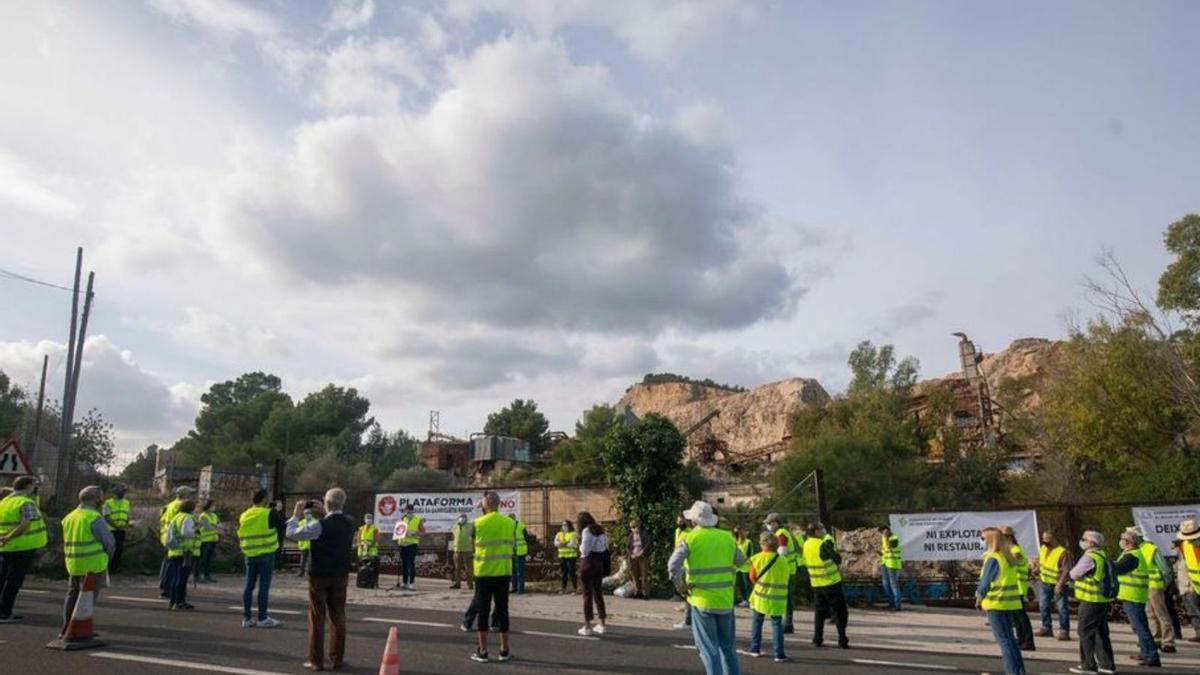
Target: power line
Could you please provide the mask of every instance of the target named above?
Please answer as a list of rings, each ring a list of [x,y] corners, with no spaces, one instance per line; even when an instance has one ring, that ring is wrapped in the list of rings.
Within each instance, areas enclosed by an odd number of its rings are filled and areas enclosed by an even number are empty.
[[[73,293],[75,292],[73,288],[59,285],[43,281],[5,269],[0,268],[0,278],[4,278],[53,288]]]

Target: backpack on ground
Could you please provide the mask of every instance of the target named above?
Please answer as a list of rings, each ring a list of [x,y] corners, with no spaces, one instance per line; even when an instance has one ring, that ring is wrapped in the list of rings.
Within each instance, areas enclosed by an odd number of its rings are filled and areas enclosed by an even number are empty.
[[[378,571],[373,561],[367,560],[363,560],[358,570],[356,577],[356,585],[358,588],[371,589],[377,588],[378,584]]]

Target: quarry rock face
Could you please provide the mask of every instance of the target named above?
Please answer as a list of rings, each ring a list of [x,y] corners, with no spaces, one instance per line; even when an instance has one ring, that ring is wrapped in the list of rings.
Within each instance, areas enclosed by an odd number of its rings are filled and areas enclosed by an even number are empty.
[[[980,371],[986,378],[993,397],[1004,380],[1019,380],[1023,383],[1021,405],[1026,408],[1033,408],[1040,405],[1050,367],[1063,357],[1064,342],[1042,338],[1022,338],[1014,341],[1003,350],[985,355],[980,365]],[[962,378],[962,373],[951,373],[941,380],[956,380]]]
[[[732,452],[745,452],[779,442],[790,433],[791,419],[800,409],[825,406],[831,397],[815,379],[793,378],[763,385],[741,393],[694,383],[637,384],[629,388],[617,404],[618,411],[628,410],[639,417],[652,413],[660,414],[671,420],[684,433],[716,409],[720,414],[706,423],[688,441],[711,436],[727,443]]]

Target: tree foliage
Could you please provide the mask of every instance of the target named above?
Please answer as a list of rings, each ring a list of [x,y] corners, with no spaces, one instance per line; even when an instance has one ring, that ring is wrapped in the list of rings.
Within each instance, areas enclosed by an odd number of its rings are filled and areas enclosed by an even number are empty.
[[[119,476],[120,482],[129,487],[146,489],[152,486],[158,446],[153,444],[146,447],[134,460],[124,467]]]
[[[548,419],[538,410],[536,402],[532,400],[515,399],[512,403],[499,411],[489,414],[484,429],[485,434],[519,438],[530,443],[532,453],[537,456],[545,447],[544,437],[549,427]]]
[[[659,583],[665,579],[666,562],[676,517],[686,497],[681,490],[687,480],[682,462],[686,443],[679,431],[666,417],[650,414],[634,424],[620,424],[611,428],[602,444],[601,455],[604,469],[616,491],[616,508],[622,519],[615,533],[618,539],[622,537],[629,521],[636,518],[653,541],[659,543],[651,553],[650,568]]]
[[[559,443],[554,449],[553,461],[542,473],[542,477],[556,484],[575,484],[602,481],[607,478],[602,464],[603,444],[609,433],[624,422],[623,418],[612,405],[598,404],[585,411],[576,423],[574,436]]]
[[[1189,214],[1170,225],[1164,235],[1165,248],[1176,257],[1161,276],[1158,283],[1157,305],[1163,310],[1180,312],[1192,325],[1200,318],[1200,215]]]
[[[25,401],[25,394],[15,383],[11,383],[9,378],[4,372],[0,370],[0,440],[16,436],[20,433]]]
[[[678,383],[697,384],[702,386],[736,392],[743,392],[747,390],[744,387],[715,382],[709,378],[698,380],[687,376],[663,372],[665,373],[647,373],[643,378],[641,384],[648,385],[670,383]]]

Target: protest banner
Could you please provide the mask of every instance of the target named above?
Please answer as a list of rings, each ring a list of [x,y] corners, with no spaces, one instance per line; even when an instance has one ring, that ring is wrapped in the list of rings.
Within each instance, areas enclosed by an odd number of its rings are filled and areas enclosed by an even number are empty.
[[[1190,505],[1133,507],[1131,511],[1133,522],[1142,529],[1145,539],[1155,544],[1166,554],[1172,550],[1172,543],[1182,521],[1189,519],[1200,521],[1200,505]]]
[[[403,514],[403,508],[407,503],[413,505],[415,515],[423,519],[426,533],[448,533],[458,516],[465,513],[471,520],[482,515],[479,506],[483,491],[473,492],[457,492],[427,493],[411,492],[377,493],[375,499],[375,520],[381,531],[390,535],[397,521]],[[501,501],[500,512],[520,516],[520,492],[516,490],[498,492]]]
[[[1036,512],[1031,510],[987,512],[954,512],[893,514],[889,516],[890,526],[894,534],[899,537],[904,561],[978,561],[986,551],[980,535],[983,528],[1007,525],[1014,528],[1017,540],[1027,558],[1031,560],[1037,559],[1039,544]]]

